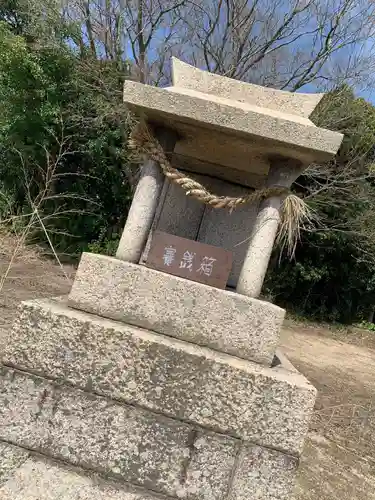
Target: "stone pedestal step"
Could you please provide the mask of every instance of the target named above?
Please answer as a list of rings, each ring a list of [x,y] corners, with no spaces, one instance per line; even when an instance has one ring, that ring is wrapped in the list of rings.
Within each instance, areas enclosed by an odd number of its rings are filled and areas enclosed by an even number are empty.
[[[167,498],[145,490],[137,489],[104,479],[98,475],[38,456],[33,455],[23,449],[0,442],[0,500],[162,500]]]
[[[270,368],[192,344],[69,308],[62,301],[40,300],[23,303],[3,356],[3,364],[53,380],[62,381],[78,388],[147,409],[187,423],[297,456],[300,454],[314,404],[316,391],[299,372],[290,370],[290,363],[285,370],[282,364],[275,368]]]
[[[0,370],[0,439],[51,458],[60,460],[160,494],[190,500],[246,500],[253,497],[262,500],[288,500],[298,459],[285,454],[240,441],[230,437],[198,429],[186,424],[130,406],[122,405],[98,396],[88,394],[82,391],[53,383],[41,378],[6,368]]]
[[[132,406],[122,405],[101,397],[88,394],[82,391],[61,385],[51,383],[44,379],[2,367],[0,374],[0,440],[5,440],[19,446],[68,463],[105,474],[110,477],[171,496],[197,496],[204,499],[203,491],[210,489],[215,499],[223,499],[228,489],[240,443],[235,439],[212,433],[199,432],[191,426]],[[199,474],[203,463],[206,475]]]
[[[218,289],[117,259],[101,255],[84,253],[81,260],[69,298],[69,305],[84,311],[144,328],[176,338],[270,366],[276,349],[285,311],[270,303],[225,290]]]

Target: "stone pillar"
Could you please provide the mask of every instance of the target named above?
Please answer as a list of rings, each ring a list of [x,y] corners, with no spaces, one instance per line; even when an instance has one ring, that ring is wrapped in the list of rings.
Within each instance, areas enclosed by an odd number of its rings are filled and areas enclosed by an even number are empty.
[[[282,195],[266,199],[260,204],[258,213],[254,227],[251,236],[245,259],[242,267],[237,286],[236,291],[241,294],[251,297],[258,297],[261,291],[277,232],[280,220],[280,216],[279,212],[283,199]],[[303,168],[300,162],[282,159],[279,159],[270,161],[270,168],[266,184],[266,186],[282,186],[289,187],[300,174]]]
[[[133,263],[138,263],[145,246],[158,204],[160,195],[164,184],[164,176],[158,164],[154,160],[149,160],[144,163],[141,169],[140,179],[136,189],[116,254],[116,258]],[[176,134],[172,131],[164,129],[157,133],[159,141],[167,152],[173,151],[177,138]]]

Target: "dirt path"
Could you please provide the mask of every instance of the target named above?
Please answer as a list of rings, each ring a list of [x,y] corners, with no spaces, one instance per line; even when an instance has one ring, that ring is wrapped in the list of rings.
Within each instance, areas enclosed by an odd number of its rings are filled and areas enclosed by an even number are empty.
[[[351,344],[333,339],[331,332],[315,327],[289,325],[282,331],[282,344],[284,351],[293,363],[318,389],[319,395],[309,437],[301,463],[295,500],[375,500],[375,347],[375,337],[354,335],[346,339]],[[68,294],[71,285],[61,269],[49,261],[42,261],[32,253],[14,262],[7,278],[0,288],[0,347],[16,315],[19,302],[27,299]],[[7,271],[9,259],[0,246],[0,277]],[[75,270],[66,266],[65,272],[71,280]]]
[[[0,350],[13,321],[16,317],[18,304],[22,301],[40,297],[40,298],[67,294],[69,292],[74,274],[74,269],[66,265],[63,270],[51,260],[41,260],[37,253],[31,250],[24,250],[20,256],[13,261],[9,269],[11,244],[5,245],[3,240],[0,244]]]
[[[330,332],[314,328],[293,327],[284,329],[282,333],[282,343],[284,351],[296,367],[317,387],[319,394],[310,434],[301,463],[296,500],[375,500],[375,350],[346,343],[330,338]]]

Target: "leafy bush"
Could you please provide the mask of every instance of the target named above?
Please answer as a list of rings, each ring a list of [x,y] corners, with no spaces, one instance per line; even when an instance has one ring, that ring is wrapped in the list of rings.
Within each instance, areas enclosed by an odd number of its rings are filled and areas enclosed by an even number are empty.
[[[363,259],[360,251],[352,244],[350,240],[336,234],[326,235],[315,234],[304,237],[297,250],[294,261],[283,260],[280,262],[276,253],[266,279],[265,288],[272,293],[275,302],[302,315],[321,321],[325,320],[349,323],[365,315],[375,301],[375,265]]]
[[[32,237],[43,241],[47,232],[58,253],[75,254],[85,249],[90,242],[98,240],[104,228],[108,232],[120,231],[126,216],[131,195],[128,179],[126,150],[124,146],[127,133],[127,116],[121,101],[121,89],[124,77],[122,71],[115,64],[79,59],[69,46],[57,40],[45,45],[27,43],[26,38],[13,33],[5,23],[0,23],[0,145],[0,169],[1,189],[12,202],[12,214],[25,213],[25,222],[30,223],[26,215],[38,210],[38,218],[32,226]]]
[[[366,321],[363,321],[357,325],[358,327],[372,332],[375,332],[375,325],[374,323],[370,323]]]
[[[346,135],[336,160],[328,165],[312,165],[305,174],[298,179],[294,187],[305,198],[320,217],[321,225],[304,233],[296,251],[295,259],[290,262],[285,258],[280,261],[276,251],[266,280],[265,289],[274,297],[276,302],[304,315],[321,320],[339,321],[349,323],[365,317],[375,302],[375,181],[373,170],[375,155],[375,107],[360,98],[356,98],[349,87],[344,86],[326,97],[315,117],[319,125],[338,130]]]
[[[102,229],[100,233],[99,238],[88,245],[88,251],[94,253],[106,255],[111,256],[115,256],[120,240],[121,235],[115,232],[108,236],[106,229]]]

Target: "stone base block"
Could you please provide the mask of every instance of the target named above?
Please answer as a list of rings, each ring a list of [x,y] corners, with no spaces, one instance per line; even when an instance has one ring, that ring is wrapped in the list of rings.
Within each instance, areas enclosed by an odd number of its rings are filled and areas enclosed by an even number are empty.
[[[91,472],[45,458],[18,447],[4,443],[0,443],[0,500],[167,500],[167,498],[186,498],[185,490],[180,490],[176,497],[167,497],[142,488],[109,480]],[[241,449],[238,458],[238,466],[234,471],[233,476],[228,485],[228,491],[225,497],[229,500],[289,500],[291,491],[293,487],[293,477],[295,472],[296,460],[290,457],[255,446]],[[205,488],[202,496],[189,494],[190,498],[203,498],[207,500],[216,500],[215,491]],[[200,464],[203,478],[206,456],[199,454],[202,460]],[[195,472],[194,482],[197,483],[198,474]]]
[[[251,446],[243,446],[240,452],[237,465],[232,482],[228,500],[279,500],[286,499],[290,500],[290,494],[294,487],[295,474],[298,464],[296,459],[287,455],[281,454],[272,450]]]
[[[129,406],[122,405],[98,396],[90,395],[82,391],[51,383],[44,379],[2,367],[0,371],[0,438],[29,451],[24,451],[3,444],[0,449],[2,453],[0,471],[0,493],[13,491],[13,500],[26,491],[28,485],[32,491],[44,477],[46,490],[34,499],[47,498],[48,489],[58,485],[51,478],[47,465],[29,458],[28,453],[34,452],[89,470],[104,474],[108,477],[145,488],[151,494],[130,496],[110,488],[105,493],[112,494],[114,499],[153,499],[153,493],[160,493],[170,497],[191,500],[239,500],[250,498],[262,500],[289,500],[298,459],[274,450],[270,450],[225,436],[200,430],[186,424]],[[86,482],[87,492],[93,495],[92,484]],[[28,484],[29,474],[33,475],[32,485]],[[59,472],[52,468],[52,472],[61,477]],[[31,498],[19,496],[20,500]],[[60,499],[65,492],[62,488]]]
[[[232,438],[198,430],[189,425],[130,406],[122,405],[98,396],[91,395],[78,390],[50,383],[44,379],[8,369],[2,368],[0,372],[0,439],[36,452],[143,487],[152,491],[193,500],[223,500],[227,494],[240,445],[239,441]]]
[[[298,456],[301,452],[315,400],[316,391],[298,372],[285,369],[286,361],[274,368],[270,368],[135,327],[68,308],[63,301],[38,300],[23,303],[3,356],[3,362],[7,365],[51,379],[68,383],[76,387],[154,411],[181,421]],[[188,426],[180,424],[170,435],[172,451],[173,434],[183,433],[183,442],[189,441]]]
[[[69,298],[69,303],[72,307],[102,316],[145,328],[163,334],[260,363],[270,365],[274,356],[285,311],[275,305],[228,291],[218,289],[166,274],[158,271],[105,256],[85,253],[82,257]]]
[[[0,441],[0,485],[7,481],[12,475],[14,471],[18,468],[28,459],[29,453],[22,449],[8,444]],[[0,495],[0,499],[2,498]]]
[[[0,442],[0,500],[156,500],[166,498],[144,491],[103,479],[98,476],[79,469],[69,467],[57,462],[46,460],[41,457],[34,456],[25,450]],[[5,476],[3,473],[11,463],[13,466],[8,468]]]

